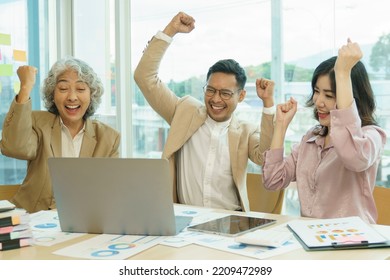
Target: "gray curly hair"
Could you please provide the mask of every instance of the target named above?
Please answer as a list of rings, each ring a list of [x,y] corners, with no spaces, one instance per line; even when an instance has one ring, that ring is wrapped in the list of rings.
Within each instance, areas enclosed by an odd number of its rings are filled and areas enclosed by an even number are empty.
[[[54,114],[59,115],[59,111],[54,102],[54,92],[57,82],[58,77],[66,71],[71,70],[77,72],[78,76],[81,80],[87,84],[90,89],[91,93],[91,101],[89,106],[83,118],[86,119],[91,116],[95,113],[98,107],[101,102],[101,97],[104,92],[104,88],[100,78],[98,77],[96,73],[88,64],[81,60],[71,57],[69,57],[64,59],[58,60],[51,68],[47,76],[44,81],[42,88],[42,97],[45,104],[46,109]]]

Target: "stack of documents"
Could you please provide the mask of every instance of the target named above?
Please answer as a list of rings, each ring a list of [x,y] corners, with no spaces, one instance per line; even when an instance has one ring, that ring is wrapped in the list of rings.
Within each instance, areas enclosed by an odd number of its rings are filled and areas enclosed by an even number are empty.
[[[32,236],[32,232],[29,225],[30,218],[28,213],[23,209],[15,209],[15,206],[11,203],[5,200],[0,200],[0,208],[3,212],[0,213],[0,251],[14,249],[23,247],[31,245],[33,240]],[[7,210],[12,209],[14,210]]]

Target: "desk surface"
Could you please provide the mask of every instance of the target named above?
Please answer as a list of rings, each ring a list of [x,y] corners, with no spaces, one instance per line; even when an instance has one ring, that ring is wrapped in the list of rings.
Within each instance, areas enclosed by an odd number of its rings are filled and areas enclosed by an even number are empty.
[[[194,244],[179,248],[162,245],[157,245],[129,258],[135,260],[155,260],[157,259],[164,260],[237,260],[254,259],[249,257],[244,256],[209,248]],[[341,250],[323,251],[315,251],[307,252],[302,247],[293,251],[269,258],[270,259],[289,260],[293,259],[298,260],[363,260],[377,260],[390,259],[390,248],[366,249]],[[74,259],[69,257],[52,254],[52,252],[91,238],[97,235],[92,234],[88,234],[49,247],[43,246],[32,246],[6,251],[0,252],[0,259],[15,260],[47,260],[51,259],[56,260]],[[250,212],[249,215],[277,219],[275,226],[282,224],[297,217],[269,214],[254,212]],[[376,225],[375,227],[390,234],[390,226],[382,226]],[[222,212],[233,213],[228,211],[222,211],[218,210],[218,212]]]

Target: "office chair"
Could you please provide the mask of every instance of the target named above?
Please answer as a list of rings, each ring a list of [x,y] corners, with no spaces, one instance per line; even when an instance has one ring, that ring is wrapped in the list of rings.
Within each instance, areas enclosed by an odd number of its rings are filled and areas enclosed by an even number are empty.
[[[283,202],[284,196],[284,190],[276,191],[268,191],[263,187],[262,174],[248,173],[247,176],[247,187],[248,195],[250,206],[251,211],[263,212],[267,213],[280,214],[282,209]]]
[[[377,224],[388,225],[390,225],[390,188],[388,188],[380,186],[376,186],[375,185],[373,194],[378,213],[378,217]]]

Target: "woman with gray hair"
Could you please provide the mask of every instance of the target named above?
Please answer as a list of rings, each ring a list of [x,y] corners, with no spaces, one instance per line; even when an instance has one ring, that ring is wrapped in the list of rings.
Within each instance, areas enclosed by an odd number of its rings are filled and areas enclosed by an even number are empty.
[[[11,201],[18,207],[26,209],[29,213],[56,208],[53,194],[47,161],[48,157],[119,157],[120,133],[110,127],[96,120],[89,119],[96,111],[101,101],[101,97],[104,91],[101,81],[93,69],[83,61],[73,58],[68,58],[55,62],[44,81],[42,89],[44,103],[47,111],[32,111],[30,94],[35,83],[37,69],[32,66],[22,66],[18,68],[17,73],[21,84],[19,91],[11,105],[3,126],[2,139],[0,143],[1,152],[6,156],[28,161],[27,174],[19,190]],[[71,173],[68,177],[71,181]]]

